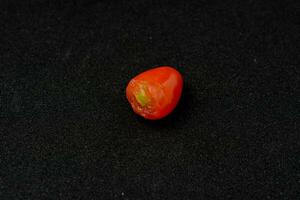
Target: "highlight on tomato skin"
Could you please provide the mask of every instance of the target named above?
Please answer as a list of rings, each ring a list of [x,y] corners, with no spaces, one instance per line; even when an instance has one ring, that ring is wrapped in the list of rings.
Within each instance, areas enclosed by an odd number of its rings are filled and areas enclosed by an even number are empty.
[[[154,120],[160,119],[170,114],[174,109],[178,103],[180,99],[182,92],[183,84],[183,80],[181,74],[177,70],[172,67],[168,66],[163,66],[154,68],[141,73],[131,79],[126,88],[126,96],[134,112],[139,115],[147,119]]]

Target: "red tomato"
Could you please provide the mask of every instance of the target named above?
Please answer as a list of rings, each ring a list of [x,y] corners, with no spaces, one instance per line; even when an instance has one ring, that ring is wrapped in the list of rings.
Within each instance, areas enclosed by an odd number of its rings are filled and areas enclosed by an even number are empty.
[[[162,66],[157,68],[151,69],[140,74],[135,77],[131,80],[127,86],[126,91],[126,95],[129,102],[135,113],[147,119],[155,120],[160,119],[166,116],[172,112],[176,106],[180,98],[182,91],[183,84],[183,80],[181,75],[178,71],[173,68],[169,66]]]

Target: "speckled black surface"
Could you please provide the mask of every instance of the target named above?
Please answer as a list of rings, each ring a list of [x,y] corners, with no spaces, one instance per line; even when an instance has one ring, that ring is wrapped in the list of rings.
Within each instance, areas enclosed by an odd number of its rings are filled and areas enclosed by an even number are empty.
[[[170,199],[174,200],[199,199],[296,199],[300,197],[300,154],[299,105],[300,101],[299,86],[299,1],[199,1],[159,3],[148,1],[119,2],[111,1],[61,1],[33,0],[24,2],[12,1],[1,1],[0,6],[0,133],[0,199],[28,199],[32,200],[53,199]],[[124,95],[124,90],[131,77],[151,67],[160,65],[173,65],[184,75],[185,88],[181,103],[171,116],[162,121],[150,122],[141,119],[132,112]]]

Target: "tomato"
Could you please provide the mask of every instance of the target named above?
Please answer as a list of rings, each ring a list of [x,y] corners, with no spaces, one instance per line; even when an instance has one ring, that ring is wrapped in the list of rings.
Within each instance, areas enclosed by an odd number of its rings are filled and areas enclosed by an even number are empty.
[[[162,66],[160,67],[154,68],[141,73],[132,79],[128,84],[126,90],[126,96],[134,112],[143,117],[147,119],[154,120],[160,119],[166,116],[172,112],[178,103],[180,99],[182,92],[183,84],[183,80],[181,75],[178,71],[173,68],[169,66]]]

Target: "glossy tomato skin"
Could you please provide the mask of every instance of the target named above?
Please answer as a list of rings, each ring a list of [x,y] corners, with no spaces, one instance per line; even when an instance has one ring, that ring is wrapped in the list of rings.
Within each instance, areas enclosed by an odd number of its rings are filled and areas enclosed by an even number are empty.
[[[169,66],[162,66],[160,67],[154,68],[146,71],[138,75],[131,80],[128,84],[126,90],[126,96],[134,111],[136,113],[147,119],[154,120],[160,119],[166,116],[172,112],[178,103],[180,99],[182,92],[183,84],[183,80],[181,74],[175,69]]]

